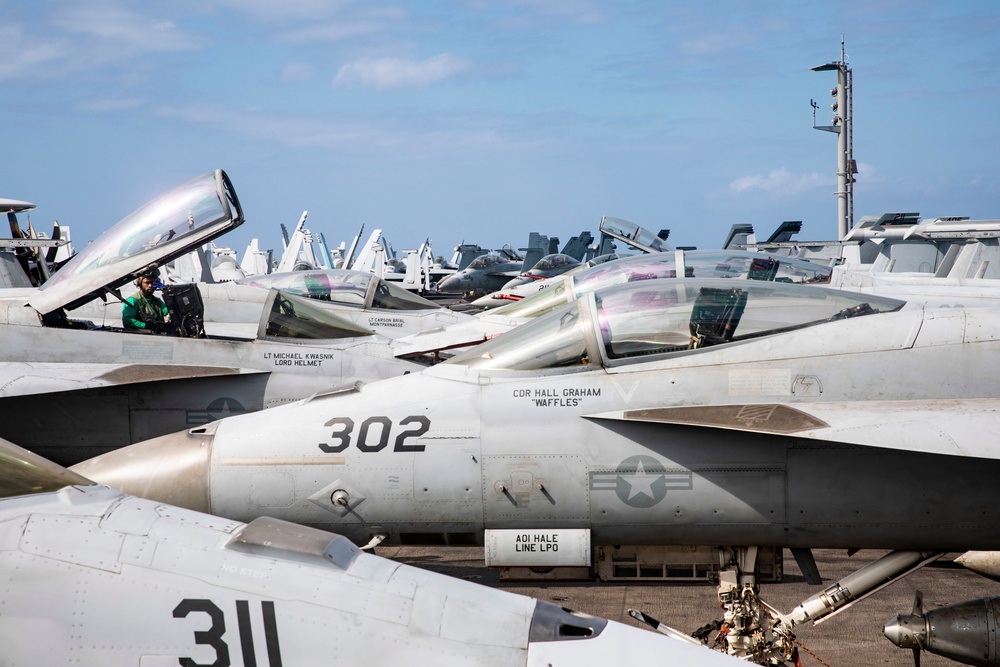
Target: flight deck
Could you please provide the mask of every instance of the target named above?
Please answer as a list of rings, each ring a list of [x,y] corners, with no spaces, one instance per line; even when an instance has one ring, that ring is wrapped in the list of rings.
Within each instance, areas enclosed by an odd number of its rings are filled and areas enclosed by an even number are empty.
[[[633,625],[641,625],[627,614],[629,608],[641,610],[665,624],[688,633],[722,617],[716,598],[716,586],[706,582],[635,583],[576,581],[519,582],[500,579],[500,571],[484,567],[482,547],[405,546],[377,548],[378,554],[407,564],[543,600],[582,612]],[[876,593],[816,626],[808,623],[795,627],[802,667],[870,665],[912,667],[912,652],[895,647],[882,634],[883,625],[896,614],[911,612],[915,591],[922,591],[926,610],[957,602],[990,595],[1000,595],[1000,585],[951,562],[960,554],[952,553]],[[761,584],[761,598],[783,612],[789,612],[795,605],[887,552],[866,549],[849,557],[844,550],[816,550],[814,554],[823,580],[822,586],[807,585],[788,549],[784,551],[784,582]],[[923,651],[920,664],[924,667],[952,667],[958,663]]]

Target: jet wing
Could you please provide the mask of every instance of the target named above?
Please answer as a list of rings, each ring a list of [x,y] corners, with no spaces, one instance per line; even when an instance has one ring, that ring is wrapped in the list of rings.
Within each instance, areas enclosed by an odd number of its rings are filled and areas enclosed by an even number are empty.
[[[45,394],[55,392],[75,390],[197,377],[223,376],[257,371],[248,371],[230,367],[130,364],[70,363],[39,363],[11,362],[0,365],[0,398]]]
[[[681,425],[757,433],[924,453],[982,458],[999,458],[1000,454],[988,434],[1000,432],[1000,399],[954,399],[950,400],[909,400],[858,402],[815,402],[683,406],[627,410],[588,415],[589,419]]]

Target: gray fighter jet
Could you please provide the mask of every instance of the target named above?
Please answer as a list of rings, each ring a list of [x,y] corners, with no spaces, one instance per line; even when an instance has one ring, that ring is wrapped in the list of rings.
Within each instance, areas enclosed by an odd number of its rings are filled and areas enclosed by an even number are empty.
[[[1000,461],[984,434],[1000,428],[1000,378],[992,369],[1000,347],[1000,311],[993,309],[924,309],[898,300],[800,285],[755,281],[667,279],[635,283],[593,293],[423,372],[327,394],[268,412],[234,417],[110,453],[77,467],[83,474],[134,493],[243,520],[263,514],[336,530],[357,541],[485,543],[491,566],[589,566],[599,558],[639,559],[625,547],[668,545],[726,545],[733,577],[720,577],[722,599],[735,620],[727,640],[736,654],[760,657],[753,639],[761,625],[748,610],[757,544],[793,548],[807,573],[816,571],[807,550],[816,546],[905,550],[874,567],[878,576],[848,580],[780,621],[785,628],[858,598],[858,591],[937,557],[936,550],[996,549],[1000,544],[991,513]],[[964,494],[954,494],[955,479],[962,479]]]
[[[579,250],[580,238],[592,239],[589,234],[574,237],[561,254],[551,254],[541,258],[538,264],[529,269],[522,268],[522,273],[498,290],[486,294],[473,301],[473,305],[484,308],[493,308],[504,305],[509,301],[516,301],[534,294],[553,284],[552,278],[564,274],[569,274],[618,257],[613,251],[618,243],[641,253],[658,253],[670,251],[670,247],[665,241],[669,231],[663,229],[658,236],[634,223],[619,218],[603,216],[599,224],[601,240],[596,249],[584,250],[589,255],[593,252],[599,253],[597,257],[592,257],[585,263],[566,260],[580,260],[584,255],[565,257],[571,244]]]
[[[442,292],[460,292],[470,295],[481,295],[499,290],[512,279],[518,277],[523,269],[524,259],[507,249],[499,252],[491,252],[477,257],[466,267],[448,276],[438,283],[438,290]]]
[[[4,589],[0,640],[3,664],[45,667],[72,664],[114,666],[222,665],[263,666],[335,664],[360,667],[375,664],[512,666],[583,665],[647,665],[658,661],[694,665],[727,665],[733,660],[700,646],[524,597],[393,562],[361,551],[342,536],[266,518],[244,524],[132,497],[92,482],[4,441],[0,441],[0,580]]]
[[[542,289],[541,285],[552,278],[572,272],[585,264],[566,254],[556,253],[543,256],[535,265],[507,283],[499,290],[483,296],[473,301],[471,305],[484,308],[494,308],[535,293]]]
[[[580,261],[568,255],[561,253],[556,253],[544,256],[526,272],[506,284],[503,289],[512,289],[522,284],[554,277],[581,265]]]
[[[230,181],[221,170],[197,177],[154,200],[115,225],[58,270],[41,288],[0,290],[0,386],[0,435],[64,464],[81,461],[101,451],[219,418],[299,399],[346,382],[382,379],[421,369],[421,365],[393,358],[388,339],[340,317],[322,302],[247,286],[212,285],[212,304],[256,312],[252,335],[241,337],[204,336],[203,304],[197,285],[169,286],[162,291],[171,312],[171,335],[151,335],[150,330],[130,331],[75,317],[72,309],[109,294],[117,295],[114,307],[121,316],[120,288],[136,276],[198,246],[241,223],[243,215]]]

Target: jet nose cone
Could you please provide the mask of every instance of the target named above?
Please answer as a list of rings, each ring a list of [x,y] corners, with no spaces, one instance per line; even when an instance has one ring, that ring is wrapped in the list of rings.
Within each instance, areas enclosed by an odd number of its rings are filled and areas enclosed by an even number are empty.
[[[884,625],[883,632],[887,639],[900,648],[921,648],[919,636],[923,631],[924,622],[921,617],[899,614],[891,619]]]
[[[451,275],[438,283],[438,291],[457,291],[461,289],[462,281],[458,275]]]
[[[209,426],[159,437],[128,446],[80,463],[72,467],[74,471],[98,483],[116,488],[125,493],[198,511],[209,513],[211,509],[209,478],[212,443],[214,435],[214,423]]]

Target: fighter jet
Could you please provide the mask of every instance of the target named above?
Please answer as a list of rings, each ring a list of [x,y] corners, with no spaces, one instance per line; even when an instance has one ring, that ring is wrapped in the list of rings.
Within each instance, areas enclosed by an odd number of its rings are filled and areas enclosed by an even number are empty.
[[[51,238],[46,238],[44,233],[36,233],[29,218],[26,229],[22,229],[17,217],[18,213],[32,210],[36,207],[33,203],[17,200],[0,198],[0,213],[5,213],[8,220],[11,238],[0,238],[0,288],[17,288],[37,286],[46,280],[55,269],[67,260],[72,253],[72,248],[69,242],[69,228],[54,222]]]
[[[842,607],[873,586],[936,558],[939,550],[1000,549],[991,513],[1000,461],[985,434],[1000,428],[1000,378],[992,371],[1000,346],[1000,311],[993,309],[931,309],[898,300],[810,286],[757,281],[667,279],[638,282],[592,293],[422,372],[326,394],[267,412],[238,416],[119,450],[77,466],[80,473],[133,493],[245,521],[263,514],[341,532],[355,541],[485,543],[490,566],[589,566],[626,548],[662,545],[724,545],[728,574],[720,577],[720,597],[730,618],[728,641],[734,653],[768,659],[773,655],[754,643],[761,627],[783,628],[774,641],[787,648],[787,628]],[[792,548],[808,573],[811,547],[899,549],[869,573],[836,585],[785,617],[753,603],[756,545]]]
[[[663,229],[659,236],[632,222],[609,216],[603,216],[598,227],[602,238],[597,247],[597,256],[589,259],[585,264],[571,263],[563,259],[556,260],[549,257],[543,257],[540,266],[525,271],[498,290],[480,296],[471,303],[475,306],[486,309],[505,306],[509,301],[517,301],[541,291],[554,284],[553,278],[559,275],[568,275],[603,262],[619,258],[615,252],[616,242],[640,253],[658,253],[672,250],[665,242],[668,231]],[[581,239],[593,240],[585,231],[580,237],[574,237],[563,250],[564,255],[572,246],[578,252]]]
[[[530,282],[511,289],[502,289],[475,300],[471,305],[481,309],[474,315],[479,315],[488,310],[494,310],[531,296],[550,287],[559,283],[561,278],[571,276],[603,263],[614,261],[623,258],[614,252],[604,255],[599,255],[579,264],[565,272],[552,277]]]
[[[488,253],[475,258],[468,266],[448,276],[438,283],[438,290],[442,292],[460,292],[470,295],[474,294],[481,295],[501,289],[508,281],[519,276],[523,268],[524,259],[517,255],[511,250],[506,248],[502,251]]]
[[[472,302],[476,306],[489,307],[532,294],[539,291],[541,282],[570,272],[574,269],[582,266],[581,262],[566,254],[556,253],[543,256],[538,262],[527,271],[506,283],[500,290],[486,295]]]
[[[1000,286],[1000,261],[996,241],[1000,228],[1000,220],[972,220],[965,216],[951,216],[923,219],[915,212],[896,213],[864,216],[843,239],[835,241],[813,241],[791,240],[790,234],[798,231],[802,223],[786,222],[763,244],[753,240],[751,227],[745,248],[775,256],[791,256],[832,266],[830,285],[835,288],[890,295],[909,300],[965,305],[994,302]],[[745,226],[734,225],[730,238],[737,237]]]
[[[243,215],[228,177],[220,170],[197,177],[154,200],[115,225],[58,270],[42,287],[0,291],[0,409],[0,435],[41,452],[60,463],[76,463],[104,450],[234,414],[296,400],[347,382],[380,379],[423,368],[420,364],[392,358],[390,340],[337,315],[321,302],[243,285],[214,285],[210,291],[214,306],[253,312],[253,332],[243,337],[205,336],[203,324],[203,303],[196,285],[166,287],[163,293],[171,312],[172,335],[152,335],[149,330],[131,332],[66,314],[101,295],[115,294],[114,308],[121,313],[119,288],[140,274],[198,246],[242,222]]]
[[[341,536],[264,517],[245,524],[133,497],[95,483],[6,442],[0,440],[0,577],[4,592],[0,640],[4,665],[82,665],[314,665],[333,659],[337,665],[360,667],[373,664],[510,666],[648,664],[665,659],[677,664],[726,665],[733,660],[707,649],[638,628],[574,612],[555,605],[393,562],[362,551]]]
[[[578,260],[563,253],[556,253],[543,256],[540,260],[525,273],[507,283],[503,289],[510,289],[532,281],[542,280],[566,273],[582,263]]]
[[[843,246],[844,262],[833,269],[831,285],[839,288],[875,293],[895,295],[908,300],[919,299],[931,302],[973,304],[994,304],[1000,289],[1000,251],[995,240],[1000,232],[1000,220],[971,220],[965,217],[946,217],[918,221],[915,214],[886,214],[881,216],[866,216],[860,225],[849,233]]]

